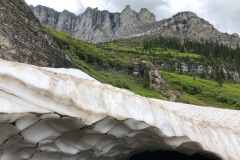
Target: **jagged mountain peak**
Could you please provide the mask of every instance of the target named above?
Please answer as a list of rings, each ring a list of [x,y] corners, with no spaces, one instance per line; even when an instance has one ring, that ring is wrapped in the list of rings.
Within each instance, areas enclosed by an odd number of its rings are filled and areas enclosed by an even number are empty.
[[[69,13],[73,14],[73,13],[65,9],[61,12],[64,13],[70,14]]]
[[[126,5],[125,9],[123,10],[132,10],[130,6],[131,5]]]
[[[85,11],[85,13],[88,12],[96,11],[100,11],[97,6],[96,8],[87,7]]]
[[[150,12],[147,8],[141,8],[140,12],[139,13],[139,17],[142,22],[144,22],[144,21],[148,23],[152,23],[156,22],[156,18],[154,14]]]
[[[111,13],[105,10],[103,11],[98,10],[98,8],[93,9],[89,7],[86,10],[86,11],[78,16],[70,15],[63,18],[59,18],[58,12],[52,13],[46,10],[42,10],[40,14],[39,11],[38,6],[33,8],[32,9],[34,13],[42,23],[54,29],[58,30],[63,31],[76,38],[82,40],[93,43],[104,42],[109,41],[120,38],[126,38],[139,36],[146,35],[151,35],[155,36],[157,35],[170,36],[182,38],[187,38],[199,41],[206,40],[214,40],[229,46],[236,47],[240,42],[240,38],[236,34],[232,35],[227,34],[219,32],[214,26],[207,21],[190,11],[180,12],[172,16],[171,18],[162,20],[157,22],[154,14],[147,9],[143,8],[138,12],[131,9],[130,5],[126,5],[126,6],[121,13]],[[48,14],[44,13],[48,12]]]
[[[41,10],[52,11],[60,13],[60,12],[57,11],[52,8],[41,5],[38,5],[34,7],[33,5],[28,6],[31,8],[29,9],[37,8],[35,9]]]
[[[199,24],[199,26],[203,23],[209,25],[211,25],[212,28],[213,26],[207,21],[201,18],[194,13],[189,11],[185,11],[183,12],[179,12],[174,15],[170,18],[168,20],[170,25],[171,24],[186,24],[195,23]]]
[[[141,8],[139,13],[143,12],[147,12],[152,13],[146,8]]]
[[[197,26],[197,28],[201,27],[200,28],[204,27],[205,28],[209,27],[213,30],[216,30],[213,25],[212,25],[207,21],[202,18],[201,18],[194,13],[189,11],[186,11],[182,12],[178,12],[178,13],[174,15],[165,22],[165,27],[168,26],[172,26],[170,27],[176,26],[178,31],[183,27],[185,27],[186,31],[193,28],[190,27],[193,26],[195,27],[194,30]],[[181,33],[182,35],[182,32]]]
[[[196,13],[188,11],[183,11],[185,12],[179,12],[171,17],[171,21],[180,21],[184,23],[189,23],[187,22],[193,23],[191,22],[196,23],[197,23],[201,25],[202,24],[208,25],[214,28],[214,26],[207,21],[202,18],[199,17]]]
[[[196,13],[189,11],[182,11],[184,12],[179,12],[171,17],[173,17],[186,18],[184,17],[189,18],[195,17],[193,18],[199,18]]]

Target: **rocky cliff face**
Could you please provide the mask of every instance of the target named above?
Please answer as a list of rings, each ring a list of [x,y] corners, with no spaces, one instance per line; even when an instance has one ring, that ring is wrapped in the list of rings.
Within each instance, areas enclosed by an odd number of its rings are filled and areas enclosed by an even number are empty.
[[[150,12],[146,9],[143,9],[138,13],[131,9],[128,4],[125,9],[120,13],[110,13],[107,11],[101,11],[97,8],[93,9],[88,7],[85,12],[77,16],[67,11],[57,12],[50,8],[38,5],[40,6],[34,7],[30,6],[36,17],[45,25],[54,29],[60,30],[65,32],[74,37],[88,42],[93,42],[93,43],[109,41],[118,38],[137,36],[144,35],[146,32],[148,27],[151,24],[156,22],[155,15]]]
[[[191,75],[195,75],[199,76],[203,78],[210,77],[217,74],[216,71],[216,69],[212,66],[209,65],[209,66],[202,64],[197,64],[199,65],[182,62],[183,63],[175,62],[174,64],[166,63],[168,62],[164,62],[158,66],[165,70],[170,70],[174,71],[178,73],[183,73]],[[224,65],[220,66],[222,67],[221,69],[223,73],[223,79],[226,80],[231,80],[236,82],[240,82],[240,76],[239,71],[235,70],[237,69],[232,69]]]
[[[194,13],[190,12],[180,12],[175,15],[169,19],[165,20],[164,25],[159,28],[162,35],[169,36],[176,36],[181,38],[185,38],[186,37],[190,39],[198,40],[199,41],[206,40],[210,41],[210,40],[219,42],[229,46],[236,47],[238,43],[239,45],[240,43],[240,39],[238,34],[234,34],[230,35],[226,33],[222,33],[215,29],[213,25],[203,19],[199,17]]]
[[[41,66],[62,67],[69,67],[73,65],[66,56],[58,47],[53,38],[46,33],[42,30],[41,25],[38,19],[36,18],[27,5],[23,0],[1,0],[0,3],[0,58],[4,59],[32,64]]]
[[[165,36],[174,36],[182,38],[188,38],[200,41],[203,40],[210,40],[217,41],[230,46],[236,47],[237,44],[240,44],[240,37],[236,34],[230,35],[225,33],[221,33],[216,29],[208,22],[203,19],[198,17],[195,13],[189,12],[183,12],[179,13],[168,19],[166,19],[156,22],[155,15],[144,8],[138,13],[131,9],[129,5],[120,13],[110,13],[107,11],[99,11],[96,7],[95,9],[87,8],[85,12],[77,16],[67,11],[57,12],[50,8],[39,5],[35,7],[31,6],[32,10],[38,19],[45,25],[54,29],[58,30],[63,31],[76,38],[82,40],[93,43],[104,42],[120,38],[125,38],[144,35],[157,35],[161,34]]]
[[[140,32],[142,35],[145,31],[145,26],[150,24],[156,22],[154,14],[150,13],[147,9],[143,9],[138,13],[131,9],[129,5],[120,13],[110,13],[107,11],[101,11],[97,8],[93,9],[88,7],[85,12],[78,16],[75,15],[67,11],[57,12],[52,9],[43,6],[31,7],[32,10],[42,23],[49,27],[62,31],[67,33],[73,37],[89,42],[93,42],[93,43],[109,41],[118,38],[129,37],[134,35],[138,36]]]

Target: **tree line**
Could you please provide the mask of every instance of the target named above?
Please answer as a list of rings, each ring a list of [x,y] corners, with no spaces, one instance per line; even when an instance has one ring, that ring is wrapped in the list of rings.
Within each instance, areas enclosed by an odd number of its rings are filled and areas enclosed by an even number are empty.
[[[238,45],[236,48],[232,48],[216,41],[200,41],[202,42],[187,39],[181,40],[179,38],[171,37],[167,37],[159,36],[158,38],[150,39],[144,39],[143,44],[143,49],[147,51],[150,51],[155,49],[156,48],[170,49],[179,51],[179,55],[181,53],[193,53],[201,56],[199,60],[204,64],[202,65],[209,65],[213,67],[214,72],[210,75],[208,75],[210,79],[214,79],[216,81],[220,84],[222,84],[224,80],[230,79],[231,80],[232,79],[230,75],[224,74],[223,70],[226,66],[229,70],[237,71],[240,72],[240,48]],[[187,55],[184,62],[190,62],[190,59]],[[204,71],[203,74],[202,78],[206,78],[206,74]]]
[[[186,39],[185,38],[182,42],[179,38],[171,37],[167,37],[159,36],[158,38],[150,39],[144,39],[143,44],[144,51],[145,50],[151,50],[155,48],[171,49],[176,50],[183,53],[188,52],[204,56],[208,58],[216,58],[224,60],[230,62],[239,62],[240,60],[240,49],[239,44],[236,48],[232,48],[216,41],[208,41],[202,42]],[[238,63],[235,64],[239,65]]]

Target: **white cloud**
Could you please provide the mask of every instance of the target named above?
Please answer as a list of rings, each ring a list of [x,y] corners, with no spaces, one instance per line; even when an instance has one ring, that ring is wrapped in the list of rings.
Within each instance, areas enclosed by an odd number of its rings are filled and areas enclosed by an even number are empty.
[[[206,0],[202,0],[202,4],[201,9],[202,11],[201,16],[204,18],[208,19],[210,23],[213,23],[215,27],[224,32],[232,33],[236,33],[240,34],[240,20],[239,22],[240,8],[239,1],[237,0],[210,0],[212,1]]]
[[[27,3],[35,6],[40,4],[46,6],[47,6],[56,10],[60,12],[64,10],[65,9],[77,14],[82,11],[79,10],[83,10],[83,5],[80,0],[25,0]]]
[[[94,8],[98,7],[101,11],[102,10],[105,9],[106,5],[105,7],[104,1],[89,0],[81,0],[83,5],[84,5],[85,8],[89,7]]]
[[[200,2],[199,0],[180,0],[182,1],[176,0],[169,0],[169,8],[172,12],[177,13],[175,12],[187,11],[191,10],[192,11],[197,11],[199,10]]]
[[[58,11],[61,11],[65,9],[77,14],[84,12],[85,8],[90,7],[94,8],[97,7],[101,10],[108,10],[111,12],[120,12],[124,9],[126,5],[130,5],[134,10],[138,11],[142,8],[146,8],[152,12],[156,15],[157,20],[160,20],[164,18],[168,18],[180,11],[190,11],[195,12],[198,16],[203,18],[207,20],[211,23],[218,29],[223,32],[234,33],[240,33],[240,20],[239,22],[240,9],[239,0],[136,0],[77,0],[26,0],[27,3],[35,6],[39,4],[47,6],[53,8]]]

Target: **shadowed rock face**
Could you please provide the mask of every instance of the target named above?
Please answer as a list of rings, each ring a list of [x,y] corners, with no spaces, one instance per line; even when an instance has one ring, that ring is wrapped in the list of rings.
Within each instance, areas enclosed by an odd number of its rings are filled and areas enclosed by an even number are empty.
[[[111,13],[107,11],[101,11],[97,9],[87,8],[85,12],[77,16],[67,11],[58,12],[50,8],[39,5],[35,7],[31,6],[30,7],[35,15],[40,21],[43,24],[51,28],[59,30],[65,32],[75,38],[89,42],[93,43],[104,42],[116,39],[133,37],[146,35],[155,36],[160,34],[164,36],[170,36],[182,38],[188,38],[194,40],[201,41],[208,40],[217,41],[224,44],[229,46],[236,47],[240,42],[240,37],[236,34],[230,35],[225,33],[221,33],[210,24],[210,23],[199,17],[195,13],[189,12],[180,12],[168,19],[166,19],[156,22],[154,13],[149,12],[146,8],[141,9],[139,13],[131,9],[129,5],[120,13]]]
[[[38,20],[31,11],[27,5],[23,0],[1,0],[0,3],[0,58],[3,59],[15,61],[32,64],[40,66],[59,67],[73,67],[72,63],[60,49],[52,37],[42,30],[40,22]]]
[[[216,159],[237,160],[240,156],[239,152],[240,148],[239,142],[240,136],[240,112],[238,111],[190,105],[146,98],[136,95],[131,92],[98,82],[89,76],[79,70],[44,68],[0,60],[0,65],[0,134],[0,159],[75,159],[127,159],[140,152],[157,150],[162,151],[176,151],[183,154],[191,156],[195,154],[199,154],[211,159]]]

